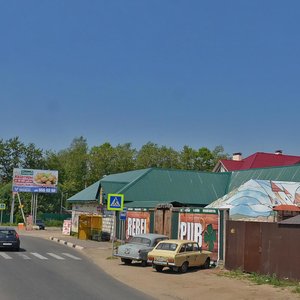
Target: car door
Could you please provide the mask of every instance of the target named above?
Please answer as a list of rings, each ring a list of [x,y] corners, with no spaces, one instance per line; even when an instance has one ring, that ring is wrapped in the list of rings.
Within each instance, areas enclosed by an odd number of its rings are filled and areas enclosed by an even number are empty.
[[[186,254],[186,244],[182,244],[180,248],[179,250],[178,248],[178,252],[176,256],[176,265],[177,267],[181,267],[184,262],[187,261]]]
[[[195,251],[194,244],[195,243],[187,243],[186,246],[186,257],[189,264],[189,266],[196,266],[197,264],[197,251]]]
[[[195,264],[196,266],[200,266],[204,264],[206,259],[206,255],[203,254],[198,244],[199,243],[194,243],[193,248],[194,248],[195,258]]]

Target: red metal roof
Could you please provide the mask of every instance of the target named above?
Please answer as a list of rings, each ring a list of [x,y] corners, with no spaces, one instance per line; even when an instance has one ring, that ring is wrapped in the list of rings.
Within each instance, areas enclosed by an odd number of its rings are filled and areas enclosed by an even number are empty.
[[[300,213],[300,207],[299,207],[295,205],[279,205],[273,208],[274,211],[299,211]]]
[[[279,154],[259,152],[257,152],[246,158],[239,161],[230,160],[224,159],[220,161],[228,171],[234,171],[251,169],[256,168],[261,168],[279,166],[287,166],[296,164],[300,163],[300,156],[296,156]]]

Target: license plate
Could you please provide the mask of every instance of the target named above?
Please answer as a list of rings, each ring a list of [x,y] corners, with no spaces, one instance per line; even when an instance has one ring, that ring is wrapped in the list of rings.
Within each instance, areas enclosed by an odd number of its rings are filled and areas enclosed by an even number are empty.
[[[8,246],[13,244],[12,243],[3,243],[4,246]]]
[[[160,262],[164,262],[167,260],[165,258],[161,257],[157,257],[155,260],[155,261]]]

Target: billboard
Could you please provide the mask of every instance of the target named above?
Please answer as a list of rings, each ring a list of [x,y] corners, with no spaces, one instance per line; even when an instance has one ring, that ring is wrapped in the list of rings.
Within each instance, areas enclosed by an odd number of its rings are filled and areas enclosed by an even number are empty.
[[[58,175],[58,171],[54,170],[46,170],[24,169],[14,168],[13,173],[13,179],[12,192],[20,192],[43,193],[56,193],[57,191]]]
[[[217,260],[218,254],[218,214],[209,213],[205,214],[205,207],[202,213],[180,213],[179,218],[179,224],[178,237],[179,239],[192,240],[198,242],[199,246],[201,246],[203,250],[207,250],[212,252],[212,260]],[[209,209],[206,210],[209,211]]]
[[[126,239],[127,239],[138,234],[145,234],[150,232],[150,213],[147,211],[127,211],[126,228]]]

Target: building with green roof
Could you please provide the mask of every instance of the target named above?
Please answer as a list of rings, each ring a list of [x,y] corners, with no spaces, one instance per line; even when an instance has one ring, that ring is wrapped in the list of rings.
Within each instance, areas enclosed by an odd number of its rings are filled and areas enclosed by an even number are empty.
[[[163,203],[168,203],[176,206],[203,207],[226,194],[230,178],[230,173],[214,173],[191,171],[151,168],[140,170],[132,171],[105,176],[99,181],[90,186],[69,198],[68,201],[71,203],[86,203],[96,201],[100,202],[100,189],[106,200],[108,194],[124,194],[125,204],[126,207],[138,207],[149,208],[154,207],[158,204]]]
[[[300,182],[300,165],[293,166],[265,168],[220,173],[216,173],[193,171],[168,169],[150,168],[109,175],[104,177],[90,186],[69,198],[66,200],[70,203],[99,203],[101,190],[106,200],[108,194],[112,193],[117,194],[124,194],[125,204],[126,207],[133,207],[152,208],[161,203],[168,203],[174,206],[203,207],[218,199],[252,179]]]
[[[218,211],[212,207],[211,211],[206,206],[236,190],[239,187],[252,180],[300,182],[300,165],[257,169],[218,173],[168,169],[150,168],[109,175],[104,177],[90,186],[69,198],[67,201],[72,204],[72,231],[76,232],[78,228],[78,216],[81,214],[102,214],[103,218],[103,231],[112,232],[113,225],[112,224],[111,212],[105,209],[105,202],[109,194],[124,194],[124,205],[128,210],[131,220],[134,220],[134,215],[140,214],[139,218],[150,218],[147,222],[150,226],[147,232],[153,232],[158,228],[163,233],[175,238],[178,237],[180,225],[184,222],[188,222],[190,216],[182,217],[184,213],[189,213],[198,215],[196,211],[215,214],[218,215]],[[214,226],[206,233],[216,235]],[[220,211],[221,225],[225,216]],[[220,228],[220,235],[224,229]],[[165,211],[171,208],[170,213]],[[121,226],[119,221],[117,226]],[[220,249],[223,247],[220,243]]]

